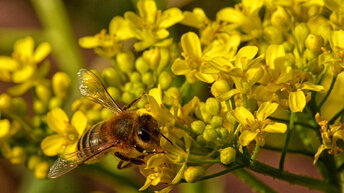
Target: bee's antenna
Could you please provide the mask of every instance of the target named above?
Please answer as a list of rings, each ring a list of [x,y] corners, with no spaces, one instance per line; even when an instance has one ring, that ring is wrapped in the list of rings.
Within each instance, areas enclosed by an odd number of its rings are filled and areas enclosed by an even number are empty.
[[[166,137],[166,136],[161,133],[159,134],[169,142],[172,144],[170,145],[173,145],[172,141]]]

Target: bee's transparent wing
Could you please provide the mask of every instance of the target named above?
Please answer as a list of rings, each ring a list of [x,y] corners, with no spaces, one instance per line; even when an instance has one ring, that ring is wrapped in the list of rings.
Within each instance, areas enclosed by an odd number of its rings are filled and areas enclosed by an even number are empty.
[[[83,163],[82,161],[78,160],[69,161],[62,158],[58,158],[51,167],[48,174],[48,178],[56,178],[61,176],[71,171],[79,166]]]
[[[92,72],[88,70],[84,69],[80,69],[78,73],[79,81],[79,88],[82,95],[100,104],[116,114],[120,112],[122,112],[122,110],[113,99],[108,92],[105,87],[100,78]]]
[[[80,166],[87,161],[93,157],[113,147],[118,143],[117,142],[111,143],[103,145],[93,146],[91,150],[91,147],[87,147],[83,148],[83,151],[91,151],[92,149],[92,153],[89,157],[80,158],[76,155],[83,153],[81,151],[77,151],[65,154],[65,158],[63,158],[59,157],[54,163],[51,167],[48,174],[48,178],[56,178],[61,176],[67,173]]]

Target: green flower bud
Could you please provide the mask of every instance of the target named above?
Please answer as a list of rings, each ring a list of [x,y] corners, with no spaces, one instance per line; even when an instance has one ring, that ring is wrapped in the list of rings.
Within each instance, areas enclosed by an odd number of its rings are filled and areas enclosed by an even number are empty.
[[[324,42],[321,36],[316,35],[312,34],[309,34],[306,39],[305,42],[306,48],[310,50],[310,51],[315,53],[319,53],[321,52],[321,48],[324,44]]]
[[[158,64],[160,60],[160,52],[159,48],[153,48],[155,49],[151,49],[143,52],[143,57],[147,62],[149,65],[151,69],[156,69]]]
[[[25,162],[26,158],[26,154],[23,148],[19,146],[15,146],[11,151],[9,159],[12,164],[23,164]]]
[[[61,98],[57,97],[54,97],[50,99],[48,104],[49,110],[51,110],[58,107],[61,107],[63,103],[63,100]]]
[[[206,170],[205,167],[199,166],[191,166],[187,168],[184,172],[184,177],[187,182],[192,183],[197,181],[202,177],[204,176]]]
[[[212,142],[216,141],[216,140],[218,136],[217,132],[216,131],[211,125],[207,125],[205,128],[204,132],[203,133],[203,138],[208,142]]]
[[[35,113],[36,114],[40,115],[46,113],[48,109],[46,103],[45,105],[42,101],[36,100],[35,100],[33,104],[33,109]]]
[[[19,97],[14,97],[16,98],[12,98],[11,103],[12,101],[11,106],[12,104],[12,110],[13,110],[17,113],[21,115],[27,113],[28,108],[27,104],[25,100]]]
[[[284,40],[283,36],[280,30],[274,26],[268,26],[264,28],[263,34],[264,38],[268,43],[273,44],[281,44]]]
[[[285,41],[285,43],[284,41],[282,45],[285,51],[285,52],[289,53],[293,51],[294,47],[295,46],[291,43],[287,41]]]
[[[145,106],[148,102],[147,98],[146,97],[142,97],[137,103],[137,105],[136,103],[137,107],[141,108],[145,107]]]
[[[222,164],[227,165],[235,161],[236,155],[236,151],[235,149],[231,147],[227,147],[227,148],[221,150],[220,153],[220,160]]]
[[[227,140],[227,139],[229,135],[229,133],[227,129],[223,127],[219,128],[218,128],[215,130],[219,133],[218,134],[222,140]]]
[[[129,74],[133,71],[134,67],[134,64],[135,58],[132,52],[130,51],[126,51],[128,52],[122,52],[118,54],[117,53],[116,60],[118,64],[120,69],[124,72],[128,74]]]
[[[206,143],[205,139],[204,139],[203,135],[199,135],[199,137],[198,135],[196,139],[197,143],[199,143],[201,145],[205,145]]]
[[[44,103],[48,102],[48,101],[50,98],[52,94],[49,88],[45,86],[40,84],[41,85],[36,86],[35,88],[35,92],[38,98],[39,99],[43,101]]]
[[[213,116],[210,122],[211,125],[215,128],[216,128],[223,125],[224,120],[223,119],[221,116]]]
[[[169,73],[165,71],[163,72],[159,75],[159,79],[158,80],[161,87],[161,89],[165,90],[166,89],[169,87],[172,82],[172,75]]]
[[[193,121],[191,124],[191,127],[192,131],[193,131],[197,134],[202,134],[205,128],[205,124],[204,122],[200,120],[195,120],[197,121]]]
[[[9,111],[11,107],[11,98],[8,94],[4,93],[0,95],[0,110],[3,111]]]
[[[291,27],[292,26],[291,17],[286,11],[283,7],[279,6],[278,6],[276,11],[272,14],[271,19],[271,24],[276,27],[283,31],[288,31]]]
[[[295,38],[297,41],[299,45],[303,47],[306,39],[309,33],[309,28],[308,30],[307,24],[303,23],[301,23],[297,25],[294,30],[294,34]]]
[[[41,116],[37,115],[35,115],[34,117],[33,115],[32,122],[34,127],[36,128],[40,128],[42,121]]]
[[[135,88],[134,86],[134,94],[136,97],[134,98],[136,98],[142,95],[145,91],[143,87]]]
[[[152,73],[151,72],[147,72],[143,74],[142,77],[142,82],[146,85],[150,87],[154,85],[155,81]]]
[[[34,170],[34,169],[41,160],[39,156],[35,155],[33,155],[29,157],[28,161],[27,166],[29,170]]]
[[[132,72],[130,75],[130,81],[134,83],[137,83],[141,81],[141,77],[140,73],[139,73],[135,71],[136,72]]]
[[[211,119],[211,114],[209,113],[208,112],[206,108],[206,104],[204,103],[200,103],[195,113],[196,113],[196,116],[200,119],[207,123],[209,123]]]
[[[100,111],[96,110],[89,110],[88,112],[87,110],[86,116],[88,121],[92,122],[90,123],[95,123],[99,121],[100,121],[101,117]]]
[[[104,107],[101,111],[101,119],[104,120],[109,120],[112,116],[113,118],[113,113],[109,110],[105,108]]]
[[[136,69],[142,74],[148,71],[149,70],[149,66],[147,62],[141,57],[140,57],[136,59],[135,64]]]
[[[124,91],[128,92],[132,92],[133,90],[133,84],[134,86],[133,82],[127,82],[124,86]]]
[[[110,87],[107,88],[107,90],[111,97],[116,101],[120,100],[121,96],[121,92],[118,88],[110,86]]]
[[[71,81],[69,77],[66,73],[60,72],[56,72],[58,73],[55,73],[52,79],[52,85],[53,91],[55,95],[56,96],[60,98],[64,98],[66,97],[71,84]]]
[[[217,99],[210,97],[212,98],[209,98],[207,99],[205,104],[207,105],[205,107],[207,112],[212,115],[218,115],[220,112],[220,104],[217,100]]]
[[[42,179],[46,178],[47,174],[49,170],[49,164],[46,162],[41,162],[37,164],[34,171],[34,174],[37,179]]]
[[[126,104],[130,104],[135,98],[135,97],[132,93],[126,92],[125,91],[122,95],[122,101]]]
[[[104,82],[107,86],[111,86],[118,87],[122,84],[121,81],[121,79],[119,73],[113,68],[112,67],[104,69],[102,73],[102,77],[104,81]]]
[[[217,97],[229,91],[230,89],[230,87],[227,81],[222,79],[218,79],[220,80],[217,80],[212,84],[211,89],[211,93],[216,97]]]

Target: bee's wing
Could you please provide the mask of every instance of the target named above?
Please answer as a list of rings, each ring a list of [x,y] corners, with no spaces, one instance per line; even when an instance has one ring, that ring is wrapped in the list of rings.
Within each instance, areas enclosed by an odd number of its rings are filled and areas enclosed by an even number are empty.
[[[92,147],[93,151],[92,155],[82,158],[77,157],[78,154],[82,153],[81,151],[77,151],[66,154],[66,158],[65,159],[60,157],[57,159],[51,167],[48,174],[48,178],[56,178],[61,176],[67,173],[80,166],[87,161],[93,157],[115,146],[117,144],[115,143],[108,143],[110,144],[95,146],[97,147]],[[85,151],[91,147],[86,147],[82,149]]]
[[[84,69],[80,69],[78,73],[79,81],[79,88],[82,95],[100,104],[116,114],[120,112],[122,112],[122,110],[113,99],[109,94],[104,85],[99,77],[92,72],[88,70]]]

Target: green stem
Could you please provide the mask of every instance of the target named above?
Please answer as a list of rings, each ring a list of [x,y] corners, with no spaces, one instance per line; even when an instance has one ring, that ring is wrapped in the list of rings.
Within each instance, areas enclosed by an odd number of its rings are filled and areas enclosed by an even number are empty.
[[[337,74],[335,74],[334,76],[333,74],[332,81],[330,87],[325,96],[320,103],[318,107],[318,111],[319,113],[322,106],[325,102],[331,93],[335,84],[337,78]]]
[[[246,166],[242,165],[235,165],[237,166],[233,166],[226,169],[220,172],[209,175],[203,177],[198,181],[201,181],[214,178],[220,176],[224,175],[228,173],[244,167]]]
[[[110,184],[113,184],[113,181],[119,182],[119,183],[133,188],[137,190],[144,184],[142,183],[141,185],[140,181],[136,180],[133,178],[127,176],[121,175],[111,172],[108,170],[96,164],[91,164],[93,165],[88,165],[85,167],[80,167],[86,172],[93,177],[97,176],[106,181],[106,180],[109,181]],[[151,192],[146,190],[145,190],[142,192]]]
[[[287,150],[287,149],[290,139],[291,134],[294,128],[295,114],[293,111],[290,115],[289,125],[287,130],[287,134],[284,147],[283,148],[279,164],[279,167],[280,171],[283,171],[284,167],[285,158]]]
[[[260,147],[258,144],[259,143],[256,143],[255,148],[251,157],[250,161],[251,165],[252,163],[253,165],[256,160],[256,158],[258,154]]]
[[[327,183],[321,180],[305,176],[293,174],[285,171],[281,171],[281,170],[256,161],[254,165],[250,165],[250,169],[258,173],[271,176],[271,177],[286,181],[290,183],[299,185],[307,187],[310,189],[314,189],[324,191],[336,193],[340,193],[339,187],[332,184]]]
[[[184,100],[187,100],[189,98],[190,92],[189,93],[191,85],[187,82],[187,81],[186,79],[180,88],[180,90],[182,97],[181,105],[182,103],[183,105],[186,101]]]
[[[115,58],[111,59],[113,65],[115,69],[119,74],[122,81],[127,82],[128,82],[128,79],[124,72],[121,70]]]
[[[180,123],[179,122],[175,122],[175,125],[176,127],[181,129],[189,133],[195,134],[192,130],[187,127],[186,127]]]
[[[250,186],[254,191],[254,192],[263,193],[269,192],[270,193],[275,193],[276,191],[264,183],[256,177],[244,169],[241,169],[231,172],[236,176],[242,181]]]
[[[51,44],[53,53],[59,68],[61,70],[67,73],[72,79],[72,90],[78,90],[78,80],[76,75],[80,68],[84,67],[84,62],[79,49],[78,48],[77,43],[73,34],[72,28],[69,21],[67,13],[62,0],[30,0],[40,21],[43,27],[44,27],[43,32],[45,34],[47,41]],[[66,107],[70,107],[72,102],[78,97],[80,96],[79,92],[71,92],[71,95],[66,103]],[[66,108],[67,111],[70,112],[70,108]]]
[[[6,51],[9,52],[13,50],[13,46],[17,40],[26,36],[31,36],[35,39],[36,43],[41,42],[45,40],[43,35],[41,31],[37,29],[21,29],[5,28],[1,28],[0,31],[0,46],[1,44],[0,50]]]
[[[243,105],[246,109],[247,107],[247,95],[245,94],[243,94]]]

